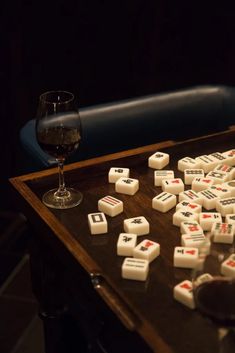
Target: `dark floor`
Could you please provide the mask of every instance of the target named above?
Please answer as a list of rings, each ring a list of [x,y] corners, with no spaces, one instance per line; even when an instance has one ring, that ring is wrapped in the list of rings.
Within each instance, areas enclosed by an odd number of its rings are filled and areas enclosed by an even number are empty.
[[[0,353],[44,353],[44,345],[42,324],[37,314],[38,309],[36,300],[33,295],[31,287],[29,260],[25,239],[25,235],[24,220],[21,215],[7,213],[0,214],[0,222],[0,299]]]
[[[27,255],[24,255],[21,261],[17,265],[3,284],[0,289],[0,311],[1,315],[0,334],[0,352],[8,353],[44,353],[43,334],[42,324],[37,314],[37,303],[32,293],[30,280],[29,263],[29,259]]]

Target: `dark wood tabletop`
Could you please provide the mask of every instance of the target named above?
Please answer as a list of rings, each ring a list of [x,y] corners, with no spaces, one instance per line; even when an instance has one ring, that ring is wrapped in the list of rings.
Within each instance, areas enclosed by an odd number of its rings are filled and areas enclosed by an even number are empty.
[[[18,201],[22,211],[31,223],[50,229],[52,235],[78,264],[99,284],[94,287],[108,306],[129,330],[133,330],[137,332],[154,352],[165,353],[175,352],[180,353],[214,353],[217,349],[217,336],[216,327],[196,310],[191,310],[173,299],[173,287],[184,279],[191,279],[191,270],[173,267],[173,252],[175,246],[180,246],[180,235],[179,228],[173,225],[172,218],[175,208],[165,213],[154,210],[151,205],[153,197],[161,192],[161,188],[154,186],[153,176],[155,171],[148,167],[148,157],[156,151],[163,151],[170,154],[170,164],[163,169],[174,169],[176,177],[183,177],[183,173],[177,170],[177,161],[185,156],[194,157],[215,152],[222,152],[235,148],[235,132],[231,130],[225,132],[187,141],[182,143],[174,143],[170,141],[76,163],[65,166],[65,180],[67,185],[78,188],[83,194],[84,200],[79,206],[66,210],[57,210],[49,209],[41,203],[42,193],[58,184],[57,168],[12,178],[10,182],[15,190],[14,197]],[[151,263],[148,279],[144,282],[121,279],[121,268],[124,258],[117,255],[116,245],[119,233],[123,232],[123,219],[145,215],[150,224],[150,231],[148,235],[138,237],[138,243],[146,238],[158,242],[161,247],[160,256]],[[108,233],[101,235],[91,235],[88,227],[87,214],[98,211],[97,204],[99,199],[107,195],[111,195],[123,201],[124,205],[124,212],[114,217],[107,216],[108,224]],[[138,179],[140,184],[139,192],[132,196],[116,193],[114,184],[108,183],[108,172],[111,167],[130,167],[130,177]]]

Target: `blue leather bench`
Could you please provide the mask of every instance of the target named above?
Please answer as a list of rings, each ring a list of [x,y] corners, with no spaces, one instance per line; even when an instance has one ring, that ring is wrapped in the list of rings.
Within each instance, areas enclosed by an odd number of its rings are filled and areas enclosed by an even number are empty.
[[[166,140],[182,140],[224,130],[235,123],[235,88],[221,85],[205,85],[186,88],[170,92],[161,93],[82,108],[80,110],[83,131],[82,140],[79,148],[67,162],[77,161],[120,151]],[[41,150],[36,140],[35,129],[35,119],[27,122],[20,130],[20,140],[23,152],[24,172],[37,171],[54,165],[55,161]]]

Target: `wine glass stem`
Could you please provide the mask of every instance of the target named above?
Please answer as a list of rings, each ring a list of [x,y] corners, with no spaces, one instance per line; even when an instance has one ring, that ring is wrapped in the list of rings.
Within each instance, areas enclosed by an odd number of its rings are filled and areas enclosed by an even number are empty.
[[[56,196],[61,197],[63,197],[67,192],[65,185],[64,176],[64,171],[63,169],[64,165],[64,161],[60,160],[58,162],[59,183],[59,187],[56,193]]]

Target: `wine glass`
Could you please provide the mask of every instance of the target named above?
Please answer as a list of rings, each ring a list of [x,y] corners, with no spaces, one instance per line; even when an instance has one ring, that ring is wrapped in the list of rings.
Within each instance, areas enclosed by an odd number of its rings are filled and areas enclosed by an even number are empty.
[[[63,170],[65,159],[78,148],[81,138],[81,123],[78,109],[74,95],[72,93],[65,91],[49,91],[40,95],[36,120],[36,132],[37,140],[42,150],[51,156],[55,158],[58,164],[59,184],[58,189],[53,189],[48,191],[43,195],[42,200],[45,205],[51,208],[60,209],[66,209],[74,207],[81,203],[83,197],[80,191],[73,188],[69,188],[65,186],[64,175]]]
[[[215,323],[218,331],[219,351],[221,353],[230,353],[235,352],[235,277],[233,269],[235,266],[235,256],[234,245],[228,244],[222,244],[214,242],[214,235],[208,234],[210,238],[210,247],[208,247],[208,239],[199,249],[199,259],[197,265],[193,270],[192,282],[193,286],[193,293],[196,307],[203,315]]]

